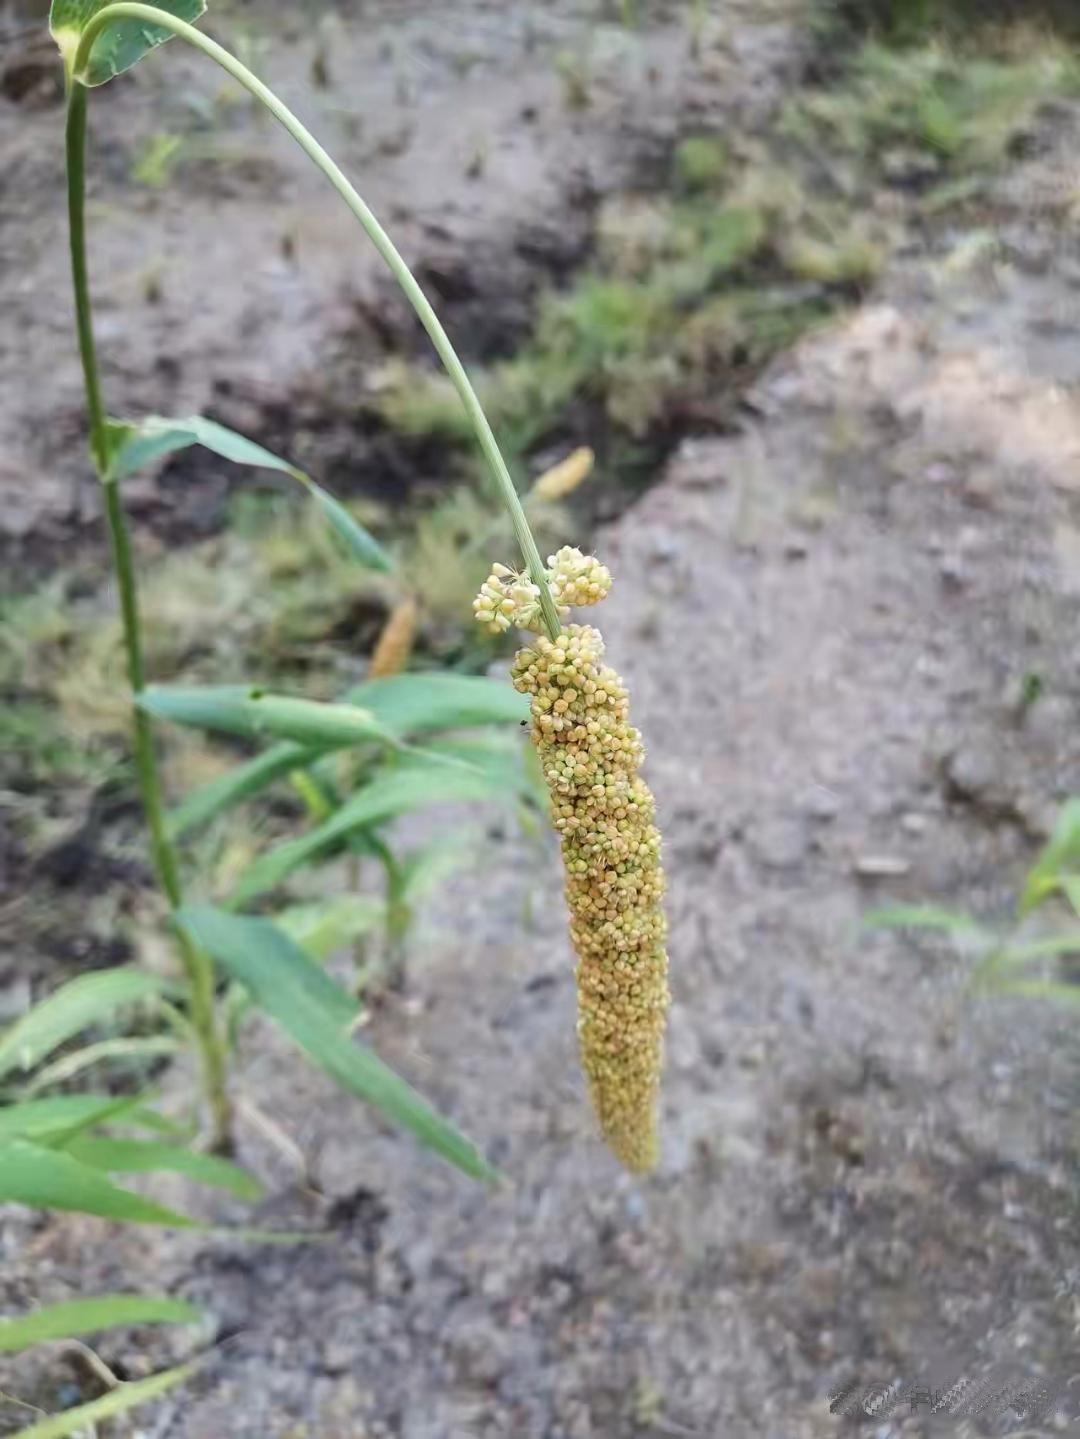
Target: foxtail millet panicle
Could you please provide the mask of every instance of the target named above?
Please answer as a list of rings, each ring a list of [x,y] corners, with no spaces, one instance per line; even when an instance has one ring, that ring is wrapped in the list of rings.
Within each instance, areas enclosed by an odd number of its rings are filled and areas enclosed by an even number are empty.
[[[604,642],[596,628],[570,624],[555,641],[540,633],[516,656],[512,672],[514,687],[531,698],[532,734],[550,796],[552,821],[560,836],[572,941],[578,954],[579,1044],[593,1103],[606,1141],[628,1169],[642,1171],[652,1168],[657,1159],[657,1102],[668,994],[665,920],[661,904],[664,884],[653,797],[638,772],[644,753],[639,732],[630,724],[627,690],[617,673],[603,662]],[[478,598],[477,618],[492,628],[539,628],[538,600],[528,579],[498,566]],[[610,590],[611,574],[591,557],[568,547],[549,557],[548,577],[557,606],[595,603]]]
[[[416,599],[408,594],[396,604],[387,619],[379,636],[369,664],[367,679],[383,678],[401,673],[408,662],[414,646],[419,617],[419,610]]]

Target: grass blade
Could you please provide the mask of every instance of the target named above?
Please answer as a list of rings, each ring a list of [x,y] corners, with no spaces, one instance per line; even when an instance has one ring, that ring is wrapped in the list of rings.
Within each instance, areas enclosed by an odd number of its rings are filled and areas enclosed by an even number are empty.
[[[347,703],[360,705],[399,740],[455,729],[499,725],[516,725],[529,717],[528,701],[506,684],[481,677],[440,674],[405,674],[368,682],[351,689],[345,697]],[[287,742],[274,746],[189,795],[168,817],[170,835],[175,838],[207,822],[224,810],[252,796],[294,770],[306,768],[326,752]]]
[[[304,472],[260,445],[214,421],[200,416],[172,419],[152,416],[139,421],[112,421],[109,428],[112,441],[111,472],[115,478],[123,478],[167,455],[194,445],[200,445],[236,464],[283,473],[302,484],[322,511],[328,523],[348,553],[366,568],[384,572],[392,571],[393,563],[388,553],[339,501]],[[192,4],[201,4],[201,0],[186,0]]]
[[[11,1439],[63,1439],[68,1436],[87,1432],[88,1426],[120,1414],[157,1397],[189,1378],[196,1372],[197,1364],[185,1364],[162,1372],[140,1381],[121,1384],[100,1398],[39,1421],[17,1432]]]
[[[154,1035],[111,1039],[86,1046],[55,1061],[37,1073],[20,1092],[29,1097],[52,1085],[66,1082],[89,1067],[107,1060],[173,1055],[184,1048],[178,1039],[167,1035]]]
[[[81,976],[63,985],[12,1025],[0,1038],[0,1077],[16,1069],[27,1070],[35,1066],[44,1056],[93,1023],[110,1015],[123,1006],[160,994],[165,986],[164,981],[143,971],[124,966]]]
[[[509,684],[484,677],[434,673],[406,673],[368,681],[350,689],[345,697],[348,702],[361,705],[398,738],[416,737],[447,730],[495,725],[514,725],[528,719],[530,711],[528,697],[518,694]]]
[[[56,1141],[129,1112],[142,1102],[139,1096],[127,1097],[87,1093],[23,1101],[0,1107],[0,1142],[15,1138],[27,1138],[42,1142]]]
[[[1059,887],[1063,874],[1080,864],[1080,799],[1073,798],[1064,805],[1058,817],[1052,836],[1030,872],[1020,901],[1019,912],[1021,916],[1026,915]]]
[[[226,809],[258,793],[276,780],[313,762],[321,753],[288,741],[272,747],[211,782],[196,789],[179,805],[168,814],[167,823],[170,836],[174,839],[207,822]]]
[[[263,1195],[263,1188],[255,1178],[237,1165],[224,1159],[160,1141],[90,1136],[76,1137],[64,1150],[82,1164],[107,1173],[140,1173],[171,1172],[181,1174],[197,1183],[226,1191],[241,1199],[255,1201]]]
[[[73,1211],[126,1222],[159,1224],[177,1227],[201,1227],[192,1219],[115,1185],[96,1170],[80,1163],[69,1154],[20,1139],[0,1143],[0,1202],[14,1202],[37,1208]]]
[[[393,571],[394,565],[389,555],[375,539],[337,499],[308,477],[298,475],[322,510],[328,522],[347,552],[366,568],[388,573]]]
[[[344,1088],[367,1101],[471,1177],[491,1180],[496,1175],[474,1146],[426,1103],[418,1093],[370,1051],[355,1044],[345,1031],[358,1007],[297,945],[267,920],[233,915],[205,905],[182,908],[177,918],[193,941],[218,961],[229,975],[249,989],[258,1005],[288,1033],[309,1056]]]
[[[870,928],[924,928],[972,936],[985,934],[982,928],[970,916],[931,905],[901,905],[877,909],[864,916],[863,923]]]
[[[397,769],[380,774],[343,805],[333,818],[298,838],[281,843],[256,860],[243,875],[231,899],[237,906],[275,887],[298,867],[318,857],[358,829],[380,823],[410,811],[438,804],[507,796],[505,786],[494,782],[492,776],[476,769],[435,767],[411,761]]]
[[[22,1317],[0,1319],[0,1353],[19,1352],[38,1343],[59,1339],[83,1337],[121,1326],[167,1323],[190,1323],[202,1320],[202,1312],[187,1302],[167,1297],[116,1293],[43,1306]]]
[[[322,703],[301,698],[268,694],[253,686],[176,686],[154,685],[143,690],[135,699],[140,708],[156,717],[180,724],[256,739],[270,737],[290,740],[305,746],[327,749],[374,741],[395,744],[395,738],[366,710],[354,705]]]

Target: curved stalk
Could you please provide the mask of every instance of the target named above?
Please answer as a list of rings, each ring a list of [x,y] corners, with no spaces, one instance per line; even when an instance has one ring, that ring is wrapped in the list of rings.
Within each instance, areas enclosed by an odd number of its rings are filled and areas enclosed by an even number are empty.
[[[416,279],[369,207],[332,158],[281,100],[236,58],[197,28],[154,6],[127,0],[119,0],[100,9],[83,27],[73,64],[74,83],[87,64],[94,42],[111,21],[130,18],[167,29],[216,62],[264,106],[285,129],[336,190],[360,224],[391,272],[423,325],[464,406],[509,515],[530,577],[538,587],[545,626],[553,640],[561,629],[540,555],[509,471],[473,386],[443,327]]]
[[[66,136],[70,249],[77,329],[90,426],[90,449],[102,486],[120,604],[128,678],[134,695],[146,685],[136,581],[130,535],[117,483],[109,474],[108,436],[94,341],[86,259],[85,180],[86,87],[74,81],[68,89]],[[180,953],[190,995],[191,1021],[198,1039],[204,1087],[212,1123],[211,1145],[217,1150],[229,1148],[230,1120],[224,1051],[215,1022],[213,965],[182,932],[178,934]],[[139,791],[149,831],[155,871],[172,910],[182,903],[178,861],[166,831],[163,792],[149,715],[133,706],[134,757]]]

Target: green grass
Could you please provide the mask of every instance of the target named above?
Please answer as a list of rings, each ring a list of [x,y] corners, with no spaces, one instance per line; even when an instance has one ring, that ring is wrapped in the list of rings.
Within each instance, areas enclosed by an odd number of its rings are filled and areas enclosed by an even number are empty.
[[[1074,52],[1050,41],[1012,58],[964,55],[936,45],[915,49],[895,49],[873,42],[863,47],[844,85],[797,98],[788,106],[782,124],[782,132],[827,160],[852,157],[869,167],[877,167],[888,152],[903,148],[919,151],[944,173],[961,174],[1000,165],[1017,136],[1031,123],[1041,104],[1058,97],[1080,94],[1080,62]]]
[[[516,354],[479,374],[480,397],[504,448],[518,462],[542,441],[565,431],[585,410],[587,427],[604,429],[612,440],[642,440],[663,423],[672,406],[700,394],[723,379],[696,363],[694,346],[687,344],[697,312],[717,297],[753,294],[757,287],[755,271],[772,272],[768,289],[775,296],[778,247],[773,221],[763,207],[696,195],[637,207],[616,202],[598,220],[597,262],[563,291],[547,293],[539,303],[532,335]],[[464,447],[468,435],[450,384],[419,367],[400,366],[376,401],[381,418],[410,439]],[[756,356],[767,356],[770,338],[776,331],[770,316],[750,347]],[[801,300],[792,299],[792,318],[803,322],[809,313]],[[755,306],[743,306],[743,328],[753,328]],[[784,328],[785,336],[799,331],[797,324]]]

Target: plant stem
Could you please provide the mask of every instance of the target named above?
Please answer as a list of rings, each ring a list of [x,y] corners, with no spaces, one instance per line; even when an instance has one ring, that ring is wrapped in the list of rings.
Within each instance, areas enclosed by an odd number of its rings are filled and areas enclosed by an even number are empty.
[[[507,510],[531,579],[538,586],[544,623],[553,640],[561,629],[540,555],[509,471],[479,400],[445,330],[409,268],[368,206],[335,162],[294,115],[246,66],[198,29],[155,6],[119,0],[94,14],[83,28],[73,64],[74,75],[78,78],[87,64],[94,41],[110,22],[121,19],[138,20],[167,29],[212,59],[255,97],[296,141],[346,203],[393,274],[424,327],[463,404]]]
[[[119,597],[128,676],[132,692],[137,695],[146,683],[136,583],[130,535],[117,482],[109,473],[108,436],[94,341],[86,258],[85,201],[85,150],[87,90],[73,79],[68,90],[66,138],[70,246],[77,329],[90,425],[90,448],[103,491]],[[224,1054],[215,1022],[213,963],[180,931],[178,941],[190,996],[191,1018],[199,1043],[206,1096],[211,1115],[213,1148],[228,1148],[230,1125]],[[149,831],[154,867],[171,909],[175,910],[183,901],[176,854],[166,832],[163,793],[149,716],[133,705],[134,753],[138,786]]]

